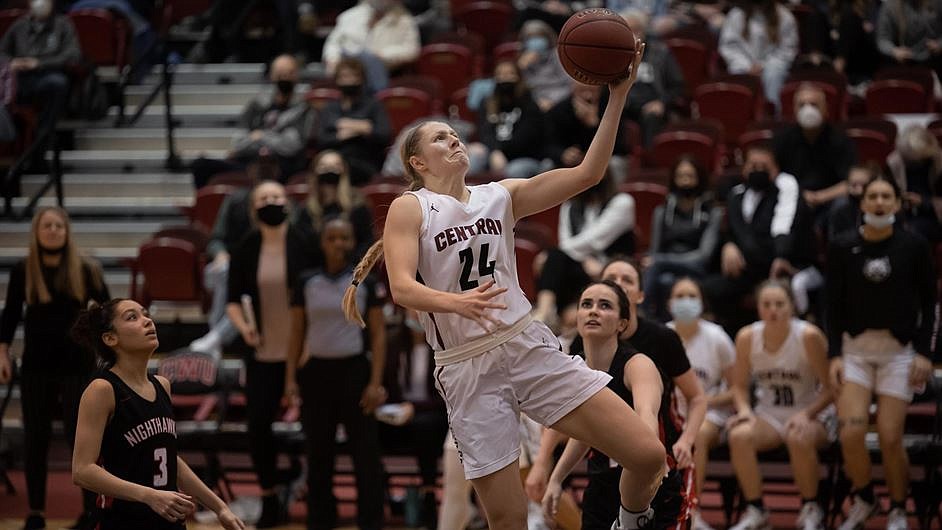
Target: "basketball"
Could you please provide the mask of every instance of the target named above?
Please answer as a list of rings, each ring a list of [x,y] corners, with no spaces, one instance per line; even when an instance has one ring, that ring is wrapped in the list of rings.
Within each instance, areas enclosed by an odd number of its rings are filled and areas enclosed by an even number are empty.
[[[635,55],[635,36],[625,20],[619,15],[611,10],[600,8],[589,8],[574,14],[567,20],[560,32],[557,45],[558,54],[565,71],[574,79],[582,83],[593,85],[607,84],[627,77]]]

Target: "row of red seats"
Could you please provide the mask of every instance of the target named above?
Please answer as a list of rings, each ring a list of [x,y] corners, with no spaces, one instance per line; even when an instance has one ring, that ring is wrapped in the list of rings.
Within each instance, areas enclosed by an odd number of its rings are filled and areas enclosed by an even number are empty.
[[[84,57],[98,66],[115,66],[119,72],[130,62],[130,24],[125,18],[104,9],[83,9],[68,13],[68,15],[74,26]],[[7,9],[0,11],[0,36],[2,36],[17,19],[29,12],[24,9]]]

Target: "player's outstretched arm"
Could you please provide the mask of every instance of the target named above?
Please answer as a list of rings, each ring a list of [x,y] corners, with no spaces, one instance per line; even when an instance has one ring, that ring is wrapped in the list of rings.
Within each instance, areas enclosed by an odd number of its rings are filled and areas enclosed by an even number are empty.
[[[236,516],[232,512],[222,499],[206,486],[181,457],[177,457],[178,485],[182,491],[193,496],[204,506],[215,513],[220,523],[225,530],[244,530],[247,526]]]
[[[478,322],[487,329],[487,322],[494,322],[487,312],[493,310],[506,309],[506,305],[492,301],[494,297],[505,292],[506,288],[493,289],[494,282],[490,281],[475,289],[461,293],[452,293],[435,290],[424,285],[416,280],[419,255],[419,236],[422,219],[422,214],[418,200],[413,195],[403,195],[392,202],[388,211],[383,239],[383,243],[386,265],[393,297],[397,304],[417,311],[441,313],[456,313]]]
[[[515,220],[543,211],[563,202],[601,181],[611,157],[620,124],[620,120],[627,96],[636,78],[645,45],[638,40],[636,44],[636,53],[629,77],[610,86],[610,97],[596,133],[582,162],[576,167],[554,169],[528,179],[506,179],[501,182],[511,194]]]

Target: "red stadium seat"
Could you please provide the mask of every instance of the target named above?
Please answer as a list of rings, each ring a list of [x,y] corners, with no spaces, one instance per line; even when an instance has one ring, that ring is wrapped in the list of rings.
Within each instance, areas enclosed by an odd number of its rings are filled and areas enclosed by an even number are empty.
[[[207,185],[226,185],[241,188],[248,188],[252,187],[252,179],[243,171],[228,171],[213,175],[208,182]]]
[[[784,119],[791,120],[795,120],[794,98],[796,93],[801,85],[808,83],[813,85],[821,89],[825,95],[828,114],[828,121],[833,122],[838,122],[845,118],[847,113],[846,96],[846,91],[839,91],[832,85],[811,80],[805,80],[801,81],[791,81],[786,83],[781,91],[780,98],[782,109],[781,115]]]
[[[619,186],[619,191],[630,194],[635,199],[635,225],[634,232],[636,244],[636,253],[640,254],[646,251],[650,245],[651,227],[654,209],[665,202],[668,191],[667,186],[645,182],[625,182]]]
[[[0,11],[0,37],[7,32],[7,31],[17,19],[26,14],[28,11],[24,9],[5,9]]]
[[[554,246],[558,245],[559,216],[560,206],[558,205],[550,209],[526,217],[518,221],[518,223],[523,222],[540,224],[547,228],[549,234],[551,235],[550,246]]]
[[[199,254],[204,254],[209,242],[209,235],[197,228],[190,225],[173,225],[171,226],[162,227],[151,235],[151,239],[155,239],[167,237],[179,239],[187,241],[191,243]]]
[[[443,95],[441,82],[436,78],[425,75],[402,75],[390,79],[387,88],[405,87],[419,90],[426,93],[432,101],[433,111],[437,114],[443,110]]]
[[[927,92],[922,85],[914,81],[894,79],[885,79],[872,82],[867,89],[865,98],[866,112],[870,115],[878,115],[896,113],[924,113],[931,112],[933,107],[931,92]]]
[[[865,117],[852,117],[848,119],[841,124],[844,129],[863,129],[872,130],[881,133],[888,139],[889,143],[895,145],[898,129],[897,124],[893,121],[885,118],[864,116]]]
[[[374,233],[377,238],[381,238],[383,233],[386,218],[390,204],[407,189],[404,185],[388,183],[378,183],[366,185],[362,188],[362,192],[371,209],[374,223]]]
[[[723,125],[724,135],[727,141],[734,142],[746,129],[748,124],[757,120],[761,115],[761,107],[760,98],[756,98],[756,93],[740,84],[721,82],[713,82],[700,85],[693,91],[693,117],[706,118],[716,120]]]
[[[192,224],[208,233],[212,230],[216,217],[221,206],[226,197],[235,190],[235,187],[229,185],[222,184],[218,185],[206,186],[197,191],[194,206],[183,208]]]
[[[896,65],[886,66],[878,70],[874,75],[874,80],[882,80],[891,79],[912,81],[922,86],[927,94],[932,94],[934,89],[935,77],[932,69],[926,66],[911,64],[906,65]]]
[[[383,89],[374,96],[382,103],[389,117],[393,137],[397,136],[402,129],[419,119],[432,115],[433,111],[432,101],[429,95],[425,92],[417,89],[405,87],[395,87]]]
[[[530,221],[522,220],[515,225],[514,229],[515,237],[525,239],[538,245],[542,249],[551,247],[556,238],[556,231],[550,229],[542,224]]]
[[[662,168],[670,168],[679,156],[689,153],[702,162],[705,167],[712,173],[718,168],[719,156],[719,151],[717,143],[707,135],[700,132],[684,131],[665,131],[656,135],[652,141],[649,157],[652,166]]]
[[[706,81],[710,75],[711,49],[703,43],[687,38],[669,38],[665,42],[680,67],[684,77],[687,94],[692,95],[694,88]]]
[[[114,66],[120,71],[129,62],[130,46],[130,24],[125,18],[105,9],[82,9],[68,13],[74,26],[84,56],[98,66]]]
[[[450,118],[459,118],[473,124],[477,124],[477,113],[469,108],[467,104],[468,88],[464,87],[451,94],[449,103],[448,114]],[[470,138],[466,140],[471,140],[474,138]]]
[[[342,98],[342,94],[338,89],[331,87],[313,87],[304,95],[305,99],[311,107],[318,110],[322,110],[329,101],[338,101]]]
[[[437,79],[441,84],[443,94],[452,94],[459,89],[465,88],[472,79],[474,74],[474,57],[471,49],[466,46],[450,43],[437,43],[423,46],[419,55],[417,69],[418,73]]]
[[[893,151],[894,146],[885,135],[877,131],[866,129],[849,128],[845,130],[846,134],[855,143],[858,153],[858,160],[863,163],[871,161],[876,163],[881,167],[886,166],[886,162],[887,156]]]
[[[495,63],[507,60],[515,61],[522,51],[522,47],[519,41],[509,41],[498,44],[494,49],[493,56],[494,56],[493,61]]]
[[[774,133],[771,129],[754,129],[752,130],[748,130],[740,135],[737,142],[740,150],[743,155],[751,148],[756,146],[771,147]]]
[[[513,7],[507,3],[482,0],[468,3],[457,8],[452,14],[452,18],[458,30],[480,35],[485,40],[485,52],[488,53],[496,47],[506,36],[510,29],[511,23],[515,14]]]
[[[517,273],[519,285],[531,303],[536,302],[537,287],[533,267],[534,258],[542,251],[541,247],[535,242],[522,238],[515,238],[514,242]]]
[[[298,182],[296,183],[288,184],[286,187],[286,192],[289,199],[298,205],[302,205],[307,201],[309,193],[309,186],[307,182]]]
[[[185,240],[168,237],[163,237],[146,241],[139,249],[138,256],[131,266],[131,292],[133,297],[146,307],[155,301],[184,302],[200,303],[205,311],[207,302],[201,283],[201,259],[193,244]],[[138,284],[138,275],[143,275],[143,283]]]

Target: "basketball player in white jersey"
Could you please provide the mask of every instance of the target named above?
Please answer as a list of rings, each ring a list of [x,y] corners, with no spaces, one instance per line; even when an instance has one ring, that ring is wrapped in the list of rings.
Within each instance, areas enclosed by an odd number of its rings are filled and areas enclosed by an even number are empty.
[[[824,530],[824,514],[816,499],[819,480],[818,450],[836,435],[836,423],[832,407],[833,395],[828,384],[827,342],[823,333],[815,326],[794,317],[794,303],[788,285],[777,280],[767,280],[756,290],[760,320],[741,329],[735,339],[736,357],[732,387],[737,415],[730,419],[729,441],[731,460],[748,507],[732,530],[754,530],[771,528],[762,501],[762,481],[756,453],[777,448],[784,444],[787,448],[796,484],[803,501],[796,528],[804,530]],[[752,410],[749,393],[750,381],[756,385],[756,407]]]
[[[398,304],[418,311],[429,343],[435,350],[437,386],[447,404],[449,421],[467,478],[471,480],[483,504],[491,530],[519,530],[526,527],[527,502],[520,479],[518,414],[522,411],[535,420],[599,448],[626,468],[620,482],[621,510],[613,528],[639,528],[651,520],[650,502],[666,469],[664,447],[633,410],[606,387],[609,375],[589,369],[582,360],[562,353],[556,338],[544,324],[530,320],[531,307],[519,286],[515,263],[513,227],[519,219],[550,208],[599,183],[610,159],[626,98],[634,81],[644,46],[639,41],[629,79],[610,85],[610,99],[584,160],[577,167],[555,169],[528,179],[513,179],[468,188],[464,182],[469,166],[467,149],[450,126],[439,122],[422,123],[407,134],[402,145],[401,156],[411,182],[410,191],[390,204],[383,239],[370,249],[355,271],[355,282],[363,278],[384,250],[392,295]],[[344,300],[349,318],[356,319],[355,302]]]

